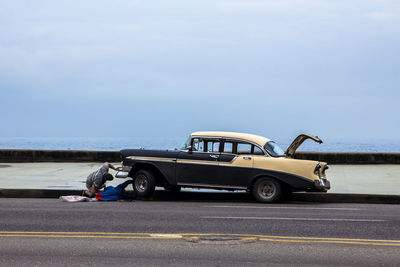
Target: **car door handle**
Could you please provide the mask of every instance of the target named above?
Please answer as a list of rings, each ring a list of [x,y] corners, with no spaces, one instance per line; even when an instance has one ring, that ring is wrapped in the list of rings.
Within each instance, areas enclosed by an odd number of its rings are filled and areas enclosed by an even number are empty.
[[[244,160],[251,160],[251,157],[243,157]]]
[[[210,153],[210,157],[215,158],[215,159],[219,158],[219,155],[211,154]]]

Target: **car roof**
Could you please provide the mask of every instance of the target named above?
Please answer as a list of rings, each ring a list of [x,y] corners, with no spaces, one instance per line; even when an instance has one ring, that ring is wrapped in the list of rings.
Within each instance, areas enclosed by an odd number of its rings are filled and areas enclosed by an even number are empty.
[[[251,134],[234,132],[211,131],[210,131],[197,131],[199,132],[194,132],[190,135],[193,137],[197,136],[206,137],[218,137],[233,138],[251,141],[261,146],[262,146],[267,142],[271,141],[270,139],[260,136]]]

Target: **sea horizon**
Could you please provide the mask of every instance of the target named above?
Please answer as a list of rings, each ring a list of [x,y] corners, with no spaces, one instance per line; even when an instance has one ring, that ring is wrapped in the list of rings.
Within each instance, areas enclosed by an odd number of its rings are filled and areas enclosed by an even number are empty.
[[[172,149],[179,148],[186,139],[179,137],[166,138],[146,137],[54,137],[0,137],[0,149],[27,149],[50,150],[75,150],[114,151],[131,148],[158,149]],[[400,152],[400,142],[393,140],[364,140],[360,141],[348,140],[341,140],[325,139],[323,144],[319,144],[307,139],[299,149],[299,151],[332,152]],[[282,149],[286,149],[290,142],[285,141],[281,142],[275,140]]]

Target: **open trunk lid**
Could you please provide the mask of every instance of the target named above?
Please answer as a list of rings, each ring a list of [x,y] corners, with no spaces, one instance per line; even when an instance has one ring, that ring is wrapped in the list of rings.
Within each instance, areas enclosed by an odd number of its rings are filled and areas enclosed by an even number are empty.
[[[291,158],[293,157],[296,151],[305,140],[310,139],[320,144],[324,142],[317,136],[314,136],[306,134],[299,134],[301,135],[297,136],[285,152],[286,155]]]

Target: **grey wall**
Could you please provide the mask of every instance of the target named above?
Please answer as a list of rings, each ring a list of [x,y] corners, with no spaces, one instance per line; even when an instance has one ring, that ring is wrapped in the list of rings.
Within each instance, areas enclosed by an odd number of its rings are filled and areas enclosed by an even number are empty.
[[[11,162],[107,162],[117,162],[121,161],[119,151],[84,151],[62,150],[19,150],[5,149],[0,151],[0,162],[10,163]]]
[[[400,153],[390,153],[374,152],[376,153],[368,152],[324,152],[326,153],[318,152],[300,152],[295,155],[295,158],[316,160],[326,162],[330,164],[400,164]]]

